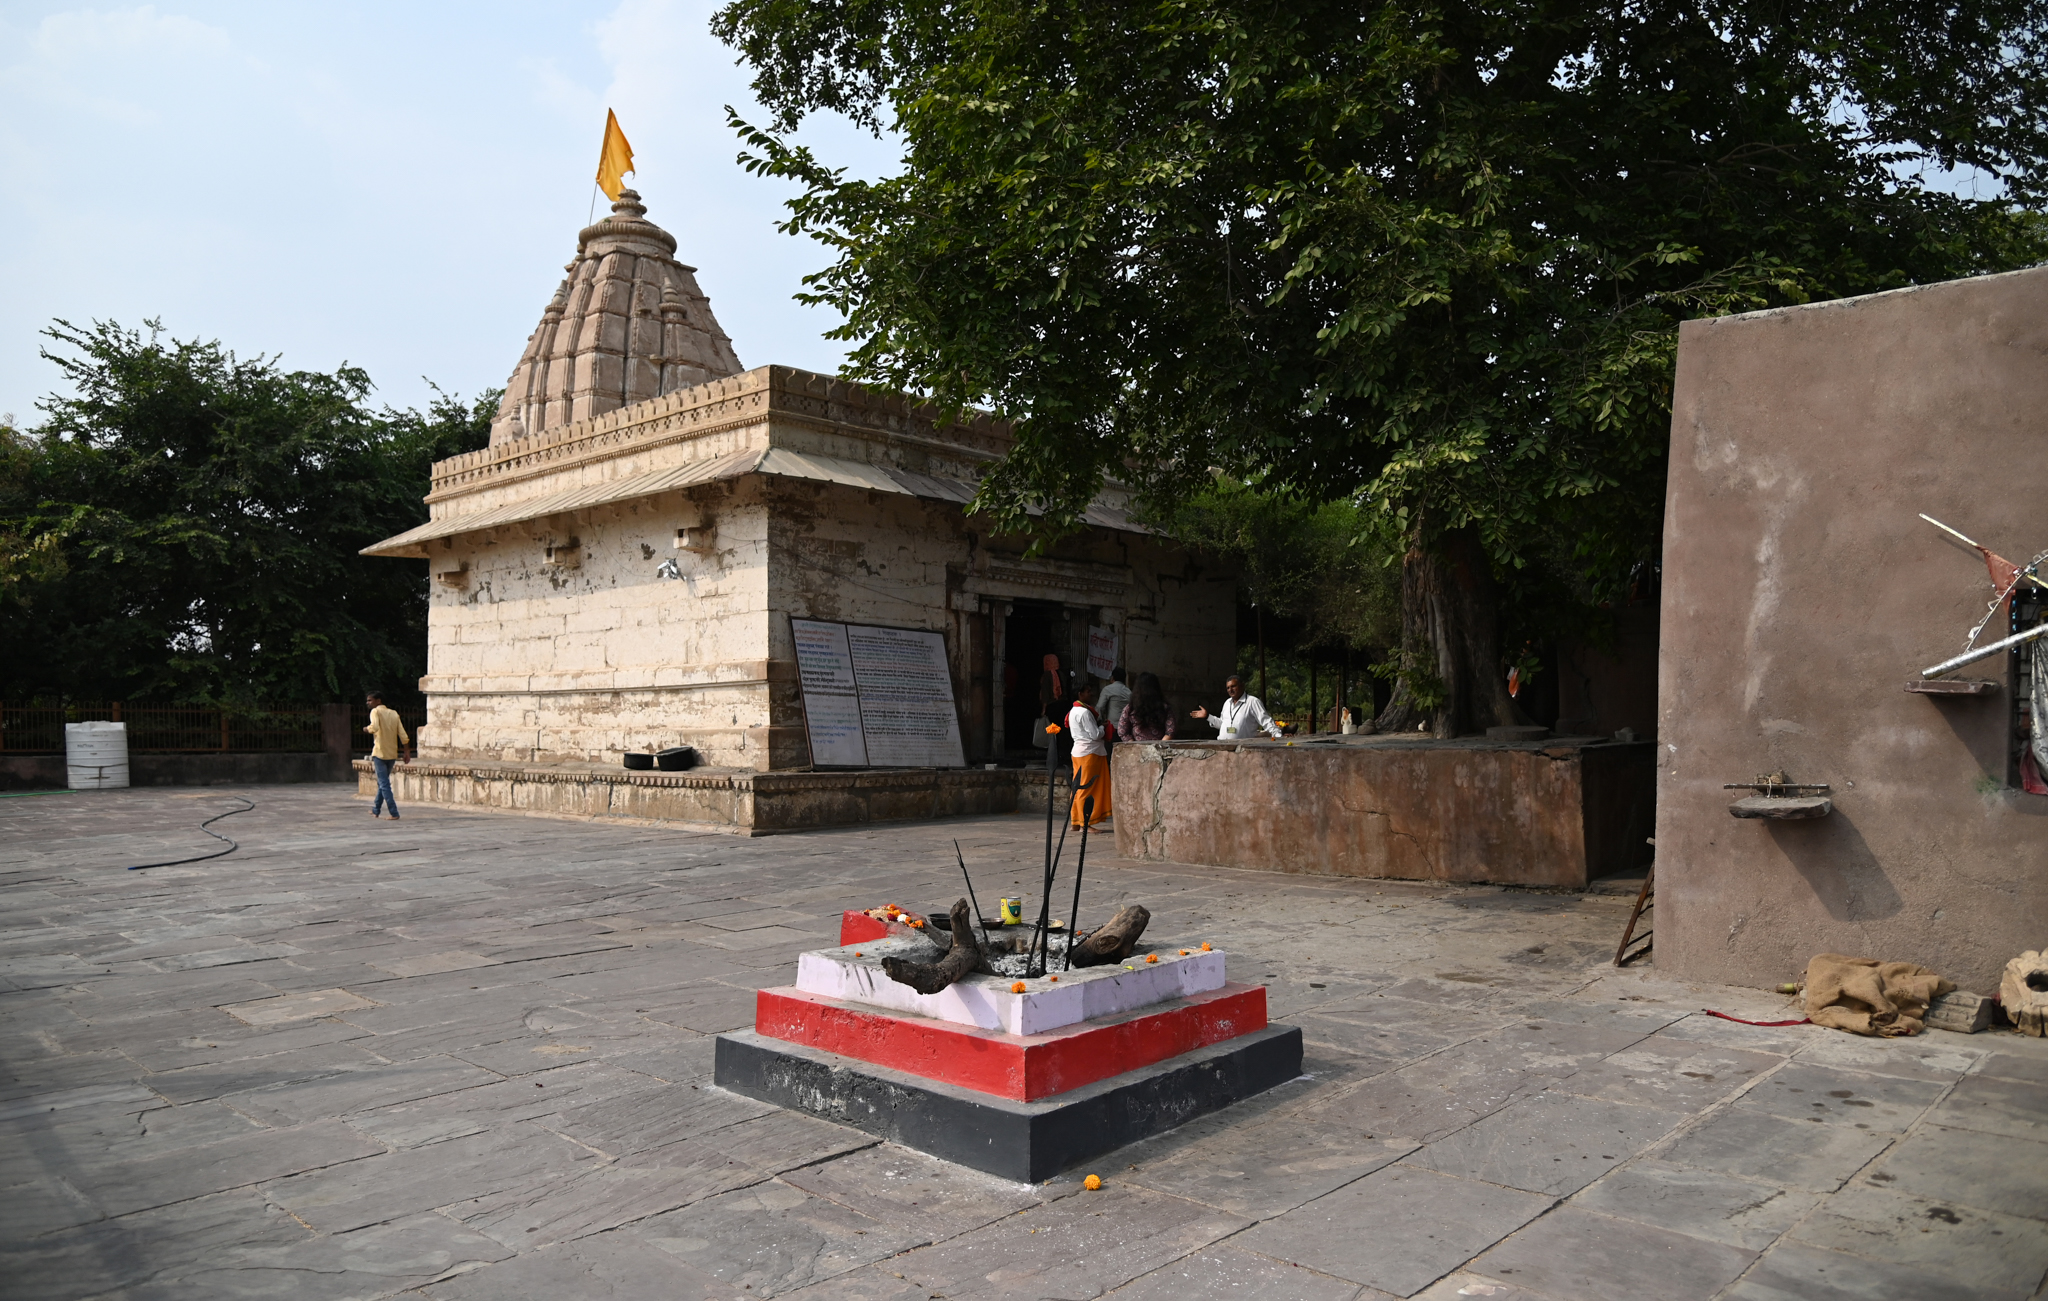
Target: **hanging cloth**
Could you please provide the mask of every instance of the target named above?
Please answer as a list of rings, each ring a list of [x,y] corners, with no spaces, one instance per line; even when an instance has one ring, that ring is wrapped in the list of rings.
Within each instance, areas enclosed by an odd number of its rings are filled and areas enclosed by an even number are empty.
[[[2021,772],[2023,789],[2028,793],[2048,796],[2048,638],[2037,638],[2030,645],[2031,684],[2029,704],[2030,736],[2022,755]]]

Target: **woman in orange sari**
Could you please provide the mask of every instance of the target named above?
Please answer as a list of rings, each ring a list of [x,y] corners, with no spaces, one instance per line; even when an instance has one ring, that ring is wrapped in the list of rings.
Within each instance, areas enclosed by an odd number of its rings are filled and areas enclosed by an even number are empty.
[[[1096,686],[1090,681],[1076,690],[1074,703],[1067,716],[1067,730],[1073,739],[1072,770],[1076,789],[1070,812],[1071,825],[1076,828],[1100,823],[1112,816],[1110,764],[1104,726],[1092,707]]]

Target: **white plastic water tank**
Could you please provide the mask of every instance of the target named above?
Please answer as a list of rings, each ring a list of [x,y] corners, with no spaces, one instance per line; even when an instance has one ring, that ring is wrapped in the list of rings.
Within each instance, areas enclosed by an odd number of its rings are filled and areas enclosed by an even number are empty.
[[[95,721],[66,724],[67,784],[73,790],[128,788],[130,777],[126,725],[122,722]]]

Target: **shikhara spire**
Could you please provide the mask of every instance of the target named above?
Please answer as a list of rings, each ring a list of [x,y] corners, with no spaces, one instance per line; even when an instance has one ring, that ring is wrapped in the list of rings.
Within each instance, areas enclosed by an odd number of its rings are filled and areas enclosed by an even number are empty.
[[[577,253],[512,374],[491,431],[491,445],[543,432],[713,379],[738,373],[742,367],[695,279],[693,268],[675,260],[675,237],[648,220],[637,192],[624,188],[607,217],[580,231]]]

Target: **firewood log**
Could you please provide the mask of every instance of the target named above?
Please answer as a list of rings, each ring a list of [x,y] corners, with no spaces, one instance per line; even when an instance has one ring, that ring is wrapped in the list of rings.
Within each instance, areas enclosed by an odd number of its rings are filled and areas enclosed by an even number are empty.
[[[1149,911],[1140,905],[1128,905],[1117,912],[1108,923],[1094,931],[1076,945],[1073,951],[1073,965],[1078,968],[1122,962],[1130,956],[1149,922]]]
[[[967,900],[963,898],[953,906],[950,916],[952,943],[945,956],[936,963],[915,962],[893,956],[885,957],[882,962],[884,971],[890,978],[923,994],[936,994],[975,970],[980,960],[980,950],[974,935],[974,919]]]

